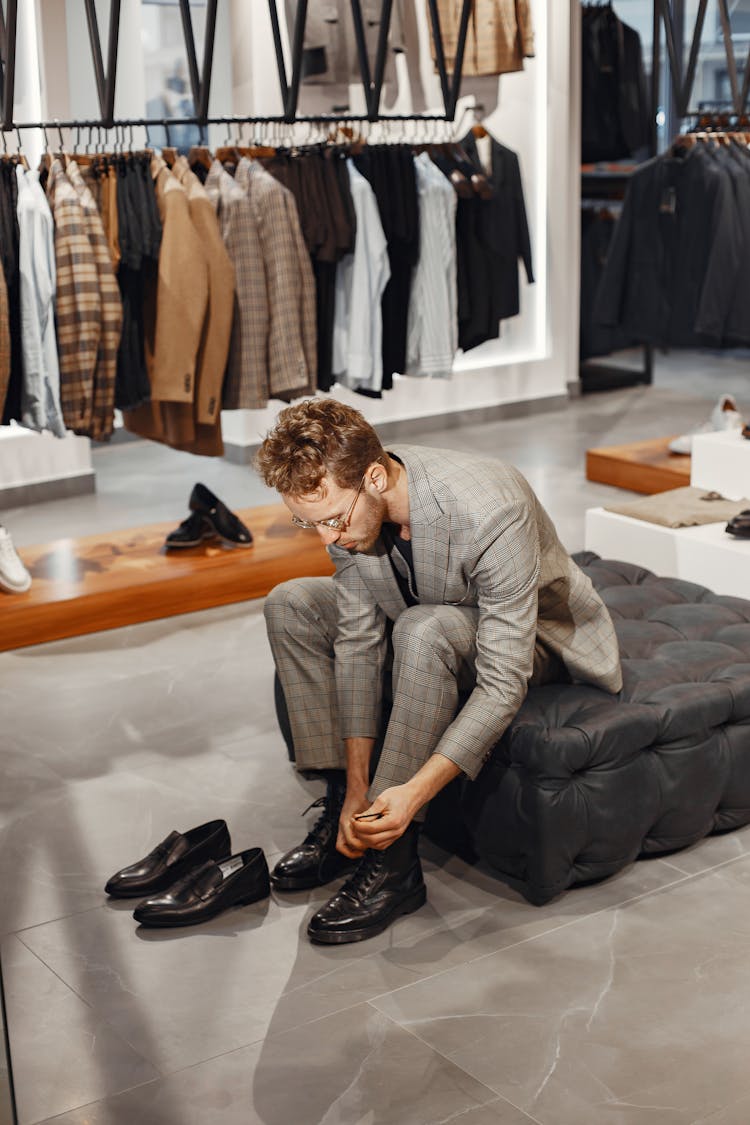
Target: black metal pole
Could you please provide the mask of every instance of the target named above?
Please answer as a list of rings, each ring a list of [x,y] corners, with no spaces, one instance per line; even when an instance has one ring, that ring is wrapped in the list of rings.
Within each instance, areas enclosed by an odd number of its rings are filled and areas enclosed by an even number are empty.
[[[218,0],[208,0],[206,16],[206,25],[204,47],[203,71],[201,81],[200,104],[195,104],[201,123],[208,117],[214,50]]]
[[[463,0],[463,6],[461,16],[453,73],[451,77],[450,98],[450,106],[446,107],[446,115],[452,120],[455,116],[455,112],[461,84],[463,64],[469,19],[471,12],[473,0]]]
[[[105,79],[106,99],[103,115],[106,123],[111,123],[114,118],[119,35],[121,0],[112,0],[109,29],[107,71]]]
[[[289,89],[283,52],[278,13],[276,0],[268,0],[277,64],[282,100],[282,104],[286,107],[289,95]]]
[[[444,48],[438,8],[436,0],[428,0],[430,16],[432,27],[436,64],[440,80],[446,117],[449,118],[449,109],[451,97],[447,75]]]
[[[374,121],[378,119],[384,78],[385,63],[389,37],[392,12],[392,0],[383,0],[374,72],[370,89],[365,91],[368,101],[369,119]]]
[[[13,127],[14,98],[15,86],[15,69],[17,26],[17,0],[8,0],[7,17],[5,23],[5,44],[6,56],[4,60],[3,87],[3,130],[7,131]]]
[[[189,77],[194,106],[197,112],[201,97],[200,81],[192,20],[189,0],[179,0],[179,6],[186,51]]]
[[[296,12],[292,48],[292,67],[291,82],[288,88],[284,117],[287,122],[293,122],[296,118],[296,114],[301,76],[302,56],[307,12],[308,0],[299,0]]]

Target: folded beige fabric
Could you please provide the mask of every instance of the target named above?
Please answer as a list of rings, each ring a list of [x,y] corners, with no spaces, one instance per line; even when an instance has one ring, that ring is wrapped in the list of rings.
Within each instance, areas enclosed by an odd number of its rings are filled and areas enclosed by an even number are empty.
[[[624,503],[607,506],[604,510],[671,528],[687,527],[728,521],[744,510],[750,509],[750,499],[728,500],[718,493],[695,487],[682,487]]]

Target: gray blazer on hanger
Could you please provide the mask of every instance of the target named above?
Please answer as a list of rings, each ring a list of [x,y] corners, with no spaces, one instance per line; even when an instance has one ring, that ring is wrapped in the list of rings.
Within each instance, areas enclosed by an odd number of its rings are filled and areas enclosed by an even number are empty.
[[[476,687],[435,750],[455,761],[470,778],[476,774],[523,702],[534,665],[535,646],[538,641],[562,661],[572,678],[615,693],[622,687],[618,645],[610,615],[591,583],[566,552],[547,513],[519,470],[491,457],[398,444],[389,448],[405,464],[408,480],[413,558],[420,606],[464,606],[477,620]],[[351,553],[334,545],[327,548],[336,568],[335,580],[339,610],[336,646],[337,691],[343,736],[377,728],[372,719],[380,710],[383,665],[387,649],[386,620],[394,621],[407,609],[381,540],[366,553]]]

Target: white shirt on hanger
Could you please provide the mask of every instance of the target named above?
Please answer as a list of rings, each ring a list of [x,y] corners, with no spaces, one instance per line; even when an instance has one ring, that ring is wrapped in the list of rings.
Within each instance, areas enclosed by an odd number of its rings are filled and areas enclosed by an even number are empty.
[[[357,170],[349,158],[347,166],[356,218],[355,249],[338,263],[336,274],[333,349],[333,372],[337,381],[353,389],[364,387],[376,391],[382,389],[382,325],[381,298],[390,278],[390,269],[386,241],[374,192],[368,181]]]
[[[434,164],[427,153],[421,153],[415,160],[420,216],[420,249],[418,262],[414,272],[408,314],[407,359],[407,374],[450,376],[458,344],[457,264],[455,223],[457,200],[454,189],[448,180]]]
[[[22,425],[37,431],[47,429],[60,438],[66,434],[60,401],[60,376],[55,325],[56,270],[54,240],[54,223],[48,202],[36,171],[26,171],[19,164],[16,169],[18,188],[17,214],[19,226],[20,295],[22,351],[24,372],[22,388]]]

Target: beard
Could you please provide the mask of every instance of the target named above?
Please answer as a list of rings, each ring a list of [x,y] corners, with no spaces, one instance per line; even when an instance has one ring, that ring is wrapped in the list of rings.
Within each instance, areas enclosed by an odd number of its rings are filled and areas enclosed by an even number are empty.
[[[360,502],[362,506],[358,516],[356,534],[352,528],[347,536],[347,541],[351,540],[353,545],[347,549],[359,552],[365,552],[371,549],[379,537],[386,513],[386,503],[383,497],[373,497],[363,492]]]

